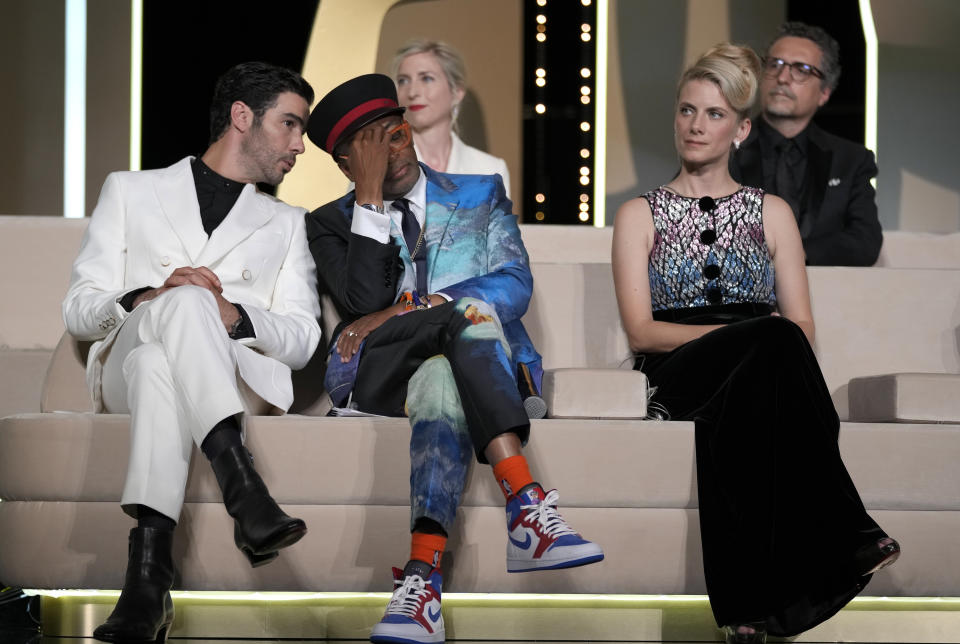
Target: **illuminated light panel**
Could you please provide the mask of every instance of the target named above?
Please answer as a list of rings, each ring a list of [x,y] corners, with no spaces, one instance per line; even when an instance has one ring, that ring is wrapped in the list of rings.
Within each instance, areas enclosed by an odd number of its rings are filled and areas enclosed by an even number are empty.
[[[541,25],[546,23],[547,19],[546,15],[542,14],[538,14],[536,17],[536,22]]]
[[[584,22],[581,26],[581,30],[584,32],[588,32],[592,29],[591,28],[590,24]]]
[[[580,156],[585,159],[590,157],[590,153],[589,149],[584,148],[580,150]]]
[[[536,27],[538,33],[545,33],[546,29],[545,25],[544,25],[541,24]]]
[[[596,77],[594,90],[595,110],[594,149],[595,153],[594,170],[594,213],[593,226],[600,228],[605,227],[605,194],[606,186],[605,175],[607,126],[606,128],[607,102],[608,49],[609,30],[608,25],[609,0],[598,0],[596,11]],[[588,6],[590,0],[584,0],[584,5]]]
[[[590,97],[588,96],[581,96],[581,103],[585,105],[590,103]]]
[[[536,77],[540,77],[541,78],[546,76],[546,70],[543,68],[536,68],[535,73]]]
[[[588,202],[589,200],[589,195],[585,193],[581,193],[579,198],[581,202]]]
[[[590,123],[586,121],[584,121],[580,123],[580,128],[583,132],[587,132],[590,131],[591,127]]]
[[[580,174],[582,175],[586,175],[590,174],[590,170],[589,167],[584,166],[580,168]]]
[[[589,68],[583,67],[585,68],[581,68],[580,73],[581,77],[585,78],[589,78],[591,75],[591,71]]]
[[[546,110],[546,106],[542,103],[538,103],[535,107],[535,109],[536,113],[540,114],[544,114]]]
[[[141,170],[142,102],[143,9],[143,0],[131,0],[131,42],[130,65],[130,127],[129,170]]]
[[[544,87],[546,84],[546,80],[543,78],[538,78],[535,80],[535,84],[539,87]]]
[[[85,209],[86,115],[86,19],[87,11],[86,0],[65,0],[65,53],[64,120],[64,192],[63,210],[65,218],[83,218]]]
[[[585,6],[590,6],[591,4],[591,0],[581,0],[582,5]]]
[[[588,86],[581,86],[580,90],[582,95],[587,95],[591,93],[590,87]]]
[[[591,40],[591,34],[585,32],[581,34],[581,37],[582,41],[587,42]]]
[[[544,33],[538,33],[536,36],[537,41],[540,42],[545,42],[546,38],[546,34]]]
[[[544,212],[540,211],[536,211],[535,216],[536,220],[540,221],[544,221],[545,216]]]
[[[859,8],[866,45],[866,86],[865,109],[865,146],[877,155],[878,129],[878,37],[872,11],[871,0],[859,0]],[[872,181],[876,185],[875,177]]]
[[[537,4],[542,7],[546,6],[547,2],[547,0],[537,0]]]
[[[589,210],[589,204],[585,203],[580,203],[579,205],[579,209],[581,212],[585,212]]]
[[[535,195],[535,199],[537,203],[542,203],[544,202],[546,197],[543,193],[539,193]]]
[[[514,603],[522,605],[547,604],[558,606],[575,605],[616,608],[639,603],[683,604],[698,602],[708,603],[707,595],[582,594],[488,593],[444,593],[444,601],[453,604],[497,605]],[[248,602],[252,601],[277,602],[315,600],[354,600],[364,603],[371,599],[386,601],[393,595],[389,592],[257,592],[235,591],[174,591],[170,595],[175,599],[185,599]],[[960,597],[907,597],[862,596],[853,598],[847,607],[856,609],[871,606],[921,610],[935,610],[939,609],[960,610]],[[120,590],[62,589],[23,589],[23,593],[29,596],[44,596],[54,598],[76,597],[81,598],[118,598]],[[541,210],[534,215],[539,218],[545,214]]]
[[[590,180],[589,176],[585,175],[584,175],[580,177],[580,183],[585,186],[589,184]]]
[[[579,219],[584,222],[588,221],[590,215],[586,212],[580,212],[579,215]]]

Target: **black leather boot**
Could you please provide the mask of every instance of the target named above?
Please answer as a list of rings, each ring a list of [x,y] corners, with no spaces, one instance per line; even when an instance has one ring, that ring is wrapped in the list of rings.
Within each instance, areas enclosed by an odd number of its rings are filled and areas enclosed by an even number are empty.
[[[164,643],[174,617],[174,607],[170,594],[174,579],[174,568],[172,560],[172,532],[154,528],[138,527],[131,530],[129,537],[128,562],[123,589],[114,610],[108,619],[94,631],[94,637],[101,641],[121,643],[146,642]]]
[[[292,545],[305,535],[307,528],[301,519],[292,518],[282,511],[270,495],[263,481],[254,469],[250,453],[242,446],[234,446],[223,451],[210,462],[221,490],[227,511],[235,520],[234,542],[248,559],[253,567],[264,565],[276,557],[279,549]]]

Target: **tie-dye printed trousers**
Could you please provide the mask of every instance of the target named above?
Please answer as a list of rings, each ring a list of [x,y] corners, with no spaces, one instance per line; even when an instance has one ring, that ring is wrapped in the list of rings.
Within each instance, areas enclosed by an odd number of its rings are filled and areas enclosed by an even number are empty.
[[[411,523],[424,516],[438,522],[449,533],[452,527],[473,455],[482,463],[486,462],[483,451],[492,439],[504,433],[513,432],[525,443],[529,435],[529,422],[517,386],[509,345],[504,337],[500,321],[492,307],[477,299],[463,298],[440,306],[412,312],[390,319],[367,337],[359,363],[353,397],[360,410],[390,416],[409,416],[412,430],[410,446],[411,476]]]

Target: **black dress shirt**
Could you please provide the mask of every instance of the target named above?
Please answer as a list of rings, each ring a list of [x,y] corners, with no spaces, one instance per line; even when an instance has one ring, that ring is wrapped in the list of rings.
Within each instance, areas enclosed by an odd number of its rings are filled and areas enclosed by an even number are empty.
[[[203,228],[209,237],[217,227],[221,224],[235,204],[246,184],[234,181],[218,174],[208,167],[198,156],[191,163]],[[241,305],[234,304],[241,317],[240,323],[229,336],[234,339],[256,337],[251,320]],[[134,300],[142,293],[155,287],[143,287],[125,294],[119,301],[125,310],[132,311]]]
[[[787,139],[762,118],[758,118],[758,131],[763,167],[764,185],[774,187],[769,191],[784,199],[790,206],[798,222],[802,219],[808,206],[803,198],[807,193],[807,174],[808,138],[806,129],[792,139]]]

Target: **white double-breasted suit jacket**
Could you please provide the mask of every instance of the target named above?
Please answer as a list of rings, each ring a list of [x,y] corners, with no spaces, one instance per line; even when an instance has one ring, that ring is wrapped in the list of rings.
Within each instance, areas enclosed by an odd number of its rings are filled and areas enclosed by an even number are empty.
[[[106,179],[73,268],[69,290],[62,307],[66,329],[79,340],[96,340],[88,355],[87,379],[97,411],[102,411],[100,375],[103,361],[115,336],[129,314],[118,301],[132,289],[161,286],[175,268],[206,266],[221,279],[224,299],[243,306],[254,328],[255,337],[231,342],[240,378],[261,398],[279,409],[288,410],[293,398],[290,370],[302,368],[313,354],[320,337],[315,265],[305,239],[304,210],[287,205],[247,184],[224,221],[208,236],[203,229],[191,166],[191,156],[161,170],[111,173]]]

